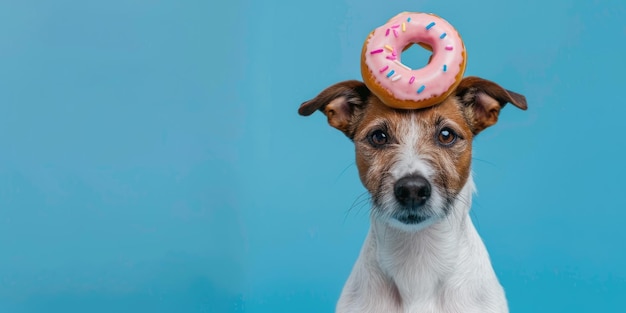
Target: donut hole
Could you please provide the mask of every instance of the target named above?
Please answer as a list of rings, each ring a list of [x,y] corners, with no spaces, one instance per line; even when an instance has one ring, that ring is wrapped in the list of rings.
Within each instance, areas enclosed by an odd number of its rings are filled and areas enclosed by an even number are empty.
[[[412,44],[404,48],[401,56],[401,60],[403,64],[413,69],[417,69],[425,67],[429,62],[432,55],[432,52],[428,50],[420,44]]]

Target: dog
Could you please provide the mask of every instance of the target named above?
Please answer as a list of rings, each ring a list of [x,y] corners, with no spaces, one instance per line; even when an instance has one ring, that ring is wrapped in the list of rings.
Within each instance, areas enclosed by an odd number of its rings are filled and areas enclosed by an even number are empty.
[[[309,116],[318,110],[324,113],[329,124],[344,133],[355,145],[356,163],[361,182],[371,195],[370,228],[357,260],[344,286],[336,306],[337,313],[504,313],[509,311],[504,291],[492,267],[489,255],[469,215],[472,195],[475,191],[471,168],[473,138],[497,121],[501,110],[508,102],[523,110],[527,109],[526,98],[491,81],[477,77],[465,77],[446,100],[428,108],[404,110],[388,107],[359,80],[344,81],[328,87],[311,100],[302,103],[298,111],[301,116]]]

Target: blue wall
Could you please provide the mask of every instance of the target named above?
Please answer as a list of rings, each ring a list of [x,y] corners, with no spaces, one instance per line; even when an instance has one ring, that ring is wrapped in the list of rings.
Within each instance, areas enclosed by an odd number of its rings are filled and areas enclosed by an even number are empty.
[[[467,74],[485,77],[528,96],[529,110],[525,113],[507,105],[498,124],[478,137],[475,144],[474,172],[479,191],[471,214],[488,247],[500,278],[507,291],[512,312],[623,312],[626,301],[626,213],[623,73],[626,69],[626,4],[622,1],[507,1],[494,0],[458,1],[232,1],[216,4],[212,1],[56,1],[8,0],[0,2],[0,312],[331,312],[368,228],[368,209],[353,161],[353,148],[340,132],[328,127],[321,113],[304,119],[295,113],[300,103],[336,81],[359,78],[359,54],[365,35],[401,10],[435,12],[458,28],[469,51]]]

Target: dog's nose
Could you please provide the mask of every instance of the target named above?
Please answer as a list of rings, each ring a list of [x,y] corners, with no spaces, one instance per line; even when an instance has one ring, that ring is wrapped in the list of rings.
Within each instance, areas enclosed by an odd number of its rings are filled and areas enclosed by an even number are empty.
[[[416,175],[412,175],[401,178],[394,184],[394,193],[397,200],[401,205],[419,206],[423,205],[427,201],[431,194],[431,187],[428,181],[424,177]]]

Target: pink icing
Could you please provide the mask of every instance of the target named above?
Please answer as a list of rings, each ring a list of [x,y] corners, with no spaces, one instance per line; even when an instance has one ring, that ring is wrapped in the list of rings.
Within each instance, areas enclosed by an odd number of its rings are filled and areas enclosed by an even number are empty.
[[[405,12],[396,16],[384,25],[374,30],[373,34],[366,45],[365,63],[382,87],[388,90],[399,100],[420,101],[443,94],[456,82],[456,77],[462,70],[464,45],[457,31],[445,20],[436,16],[424,13],[413,13]],[[423,68],[417,69],[411,69],[401,63],[401,53],[404,48],[411,43],[424,43],[432,47],[433,53],[431,62]],[[405,31],[396,31],[398,25],[404,24]],[[391,28],[397,36],[388,36]],[[427,26],[433,22],[436,23],[427,30]],[[383,49],[380,53],[369,53]],[[391,71],[394,71],[392,75],[388,76]]]

